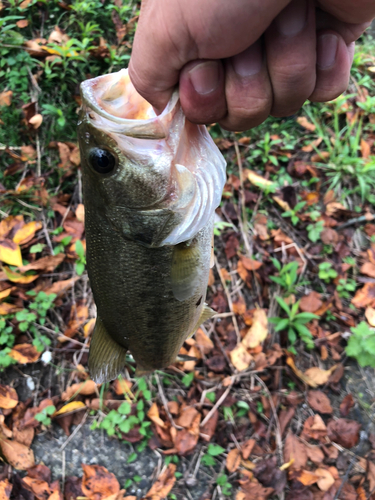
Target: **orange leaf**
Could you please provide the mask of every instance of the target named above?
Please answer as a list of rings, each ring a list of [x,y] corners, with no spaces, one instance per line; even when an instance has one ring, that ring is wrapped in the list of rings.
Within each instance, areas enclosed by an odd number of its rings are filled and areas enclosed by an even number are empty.
[[[16,22],[17,27],[22,29],[23,28],[27,27],[28,25],[28,20],[26,19],[22,19]]]
[[[0,408],[7,409],[12,409],[16,407],[18,403],[18,397],[17,393],[14,388],[8,386],[2,385],[0,385]]]
[[[175,474],[177,465],[170,463],[165,471],[161,474],[157,480],[152,486],[145,496],[146,499],[158,500],[162,500],[167,497],[171,490],[176,480]]]
[[[30,344],[25,343],[23,344],[19,344],[15,345],[9,353],[9,356],[16,360],[18,363],[23,364],[32,363],[36,362],[39,358],[41,354],[34,346]]]
[[[30,283],[38,278],[38,274],[32,275],[30,275],[26,276],[16,272],[11,271],[7,266],[4,266],[3,269],[8,280],[15,283],[19,283],[26,284]]]
[[[42,115],[38,113],[31,117],[28,122],[34,129],[38,129],[41,125],[43,121],[43,119]]]
[[[51,272],[63,261],[65,257],[65,253],[60,253],[56,255],[50,255],[41,258],[29,264],[20,267],[19,270],[21,273],[32,270],[39,271],[43,271],[47,273]]]
[[[61,400],[66,401],[77,395],[90,395],[96,393],[96,388],[97,386],[95,382],[91,380],[87,380],[80,383],[74,384],[67,389],[67,390],[62,393]]]
[[[12,466],[16,469],[21,470],[26,470],[35,465],[34,456],[33,451],[24,445],[16,441],[11,440],[0,436],[0,448],[3,456],[6,461]]]
[[[17,266],[17,267],[22,266],[22,260],[21,251],[19,245],[8,239],[3,239],[5,240],[0,241],[0,261],[10,265]]]
[[[313,132],[316,130],[316,126],[307,120],[307,118],[303,116],[299,117],[296,120],[298,124],[307,130],[311,132]]]
[[[316,475],[320,476],[320,478],[317,482],[318,487],[323,491],[328,491],[330,487],[334,484],[335,480],[331,473],[331,472],[326,469],[321,468],[317,468],[315,472]]]
[[[0,93],[0,108],[1,106],[5,106],[9,107],[11,105],[11,101],[13,92],[10,90],[6,91],[4,91]]]
[[[106,468],[98,465],[92,465],[82,464],[82,468],[84,473],[82,480],[82,493],[91,500],[103,500],[109,496],[120,492],[120,486],[114,474],[109,472]]]
[[[297,480],[305,486],[309,486],[316,483],[320,478],[321,476],[317,475],[310,471],[306,470],[302,470],[295,475],[293,473],[293,480]]]
[[[266,313],[264,309],[255,309],[253,317],[253,322],[248,332],[242,341],[244,347],[249,348],[254,348],[260,345],[264,341],[267,336],[268,332],[268,322]]]
[[[165,428],[166,426],[163,420],[160,418],[159,413],[158,407],[156,403],[154,402],[151,407],[147,413],[147,415],[151,421],[158,425],[162,428]]]
[[[290,467],[291,469],[298,470],[302,469],[306,466],[307,460],[307,454],[305,445],[302,443],[296,435],[289,433],[285,441],[284,450],[284,462],[288,463],[292,460],[294,460]]]
[[[204,333],[202,329],[199,328],[195,334],[195,339],[197,347],[201,349],[204,354],[208,354],[213,349],[214,345],[210,338]]]
[[[0,481],[0,498],[4,500],[6,500],[10,498],[10,496],[12,489],[12,484],[10,484],[8,479],[4,479]]]
[[[1,304],[0,305],[0,316],[3,315],[11,314],[21,310],[21,308],[16,305],[7,303],[3,303]]]
[[[248,353],[243,343],[239,343],[229,354],[233,365],[238,371],[242,371],[248,368],[250,364],[253,359],[252,355]]]
[[[23,483],[26,487],[26,489],[32,492],[38,500],[49,499],[52,492],[47,482],[40,479],[35,478],[26,476],[23,480]]]
[[[69,413],[86,408],[86,407],[84,403],[80,401],[74,401],[67,404],[54,413],[53,416],[54,417],[68,413]]]
[[[235,472],[239,467],[241,463],[241,455],[240,451],[236,448],[230,451],[227,456],[226,461],[226,466],[227,470],[231,473]]]

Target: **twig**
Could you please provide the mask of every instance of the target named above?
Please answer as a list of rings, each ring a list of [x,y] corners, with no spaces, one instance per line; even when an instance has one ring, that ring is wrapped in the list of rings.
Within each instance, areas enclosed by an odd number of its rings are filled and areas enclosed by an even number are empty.
[[[43,230],[47,243],[48,246],[50,250],[51,255],[54,255],[54,251],[52,245],[49,235],[48,231],[45,217],[44,212],[42,212],[42,216]]]
[[[37,131],[36,134],[36,141],[37,159],[37,164],[36,173],[38,178],[41,177],[41,155],[40,144],[39,135]]]
[[[226,398],[229,393],[234,381],[232,380],[231,384],[230,384],[222,395],[208,413],[200,424],[202,428],[210,419],[214,413],[221,404]]]
[[[215,264],[225,293],[227,298],[229,308],[233,316],[232,318],[237,337],[237,342],[239,342],[242,340],[241,337],[236,317],[233,311],[233,303],[228,289],[224,279],[223,278],[221,274],[221,270],[220,266],[216,257],[215,258]]]
[[[366,214],[362,216],[355,218],[350,219],[344,223],[339,226],[335,228],[338,232],[339,231],[346,228],[351,226],[357,224],[364,222],[369,222],[373,220],[375,215],[371,214]],[[371,219],[370,216],[370,215],[371,215]]]
[[[354,465],[356,458],[357,457],[353,456],[349,464],[345,475],[342,480],[341,484],[335,495],[334,500],[336,500],[338,499],[343,487],[347,481],[350,473]]]
[[[38,211],[42,211],[42,208],[34,206],[31,205],[18,198],[15,198],[16,201],[27,208]]]
[[[88,416],[89,412],[89,410],[87,410],[81,422],[77,426],[72,433],[62,445],[59,450],[59,451],[63,451],[67,445],[78,432],[84,424]]]
[[[168,403],[164,393],[163,388],[160,381],[159,375],[155,372],[155,377],[157,382],[159,393],[161,399],[165,410],[172,426],[177,429],[180,430],[184,428],[180,426],[179,426],[175,423],[171,414],[168,407]]]

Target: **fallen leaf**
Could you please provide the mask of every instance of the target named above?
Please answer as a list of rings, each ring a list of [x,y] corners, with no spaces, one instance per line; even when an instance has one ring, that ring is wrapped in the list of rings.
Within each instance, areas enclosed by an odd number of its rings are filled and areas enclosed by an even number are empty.
[[[186,406],[181,408],[179,418],[176,420],[176,424],[182,427],[186,428],[190,428],[194,420],[197,416],[198,412],[194,407],[190,406]]]
[[[10,498],[10,495],[12,491],[12,484],[10,484],[8,479],[4,479],[0,481],[0,497],[2,500],[6,500]]]
[[[233,365],[238,371],[242,371],[247,369],[252,361],[253,360],[253,356],[249,354],[243,344],[244,343],[239,343],[229,354],[231,361]]]
[[[254,475],[262,485],[268,487],[272,487],[276,495],[279,495],[284,489],[286,485],[286,472],[277,467],[277,460],[275,456],[265,459],[257,463],[253,471]]]
[[[148,418],[153,422],[158,425],[162,428],[165,428],[166,426],[163,420],[160,418],[158,406],[157,405],[155,401],[147,413]]]
[[[310,471],[306,470],[302,470],[295,473],[293,475],[293,480],[295,480],[299,481],[302,485],[307,486],[314,484],[322,477]]]
[[[233,302],[232,307],[233,305],[233,310],[234,314],[239,315],[243,315],[246,311],[246,303],[243,297],[241,295],[237,300]]]
[[[333,229],[329,227],[323,230],[320,235],[320,238],[325,245],[330,245],[334,246],[338,243],[339,239],[339,236],[337,232]]]
[[[43,121],[43,117],[41,114],[37,113],[29,119],[28,123],[35,129],[38,129],[41,125]]]
[[[351,448],[357,445],[359,440],[359,433],[361,428],[361,424],[356,421],[343,418],[340,418],[336,420],[329,420],[327,427],[328,437],[333,441],[342,446],[346,448]]]
[[[170,463],[166,469],[158,478],[151,488],[146,494],[144,498],[148,499],[157,500],[163,500],[168,496],[174,485],[176,480],[175,474],[177,465]]]
[[[321,447],[317,446],[309,445],[310,446],[306,446],[306,450],[309,460],[313,462],[313,463],[317,465],[322,463],[325,457],[324,453],[323,452],[320,448]]]
[[[342,401],[340,405],[340,412],[343,417],[346,417],[349,413],[351,409],[354,405],[355,403],[352,394],[347,394]]]
[[[369,482],[369,491],[371,492],[375,490],[375,465],[372,461],[368,460],[367,461],[367,473],[366,478]]]
[[[64,402],[78,395],[88,395],[95,394],[97,386],[95,382],[91,380],[87,380],[80,383],[74,384],[68,388],[62,393],[61,398]]]
[[[375,283],[366,283],[363,288],[359,289],[356,293],[351,302],[354,306],[358,308],[365,307],[374,303],[375,299]]]
[[[41,354],[34,346],[30,344],[25,343],[23,344],[18,344],[14,346],[8,354],[11,357],[21,364],[25,364],[32,363],[36,362],[39,358]]]
[[[268,323],[266,311],[263,309],[256,309],[254,312],[253,323],[248,332],[242,341],[245,348],[254,348],[261,344],[267,336],[268,332]]]
[[[241,455],[240,451],[236,448],[235,448],[231,450],[230,450],[227,456],[226,461],[226,466],[227,470],[231,473],[235,472],[239,467],[241,463]]]
[[[65,257],[65,253],[60,253],[56,255],[50,255],[41,258],[33,262],[19,268],[19,270],[21,273],[32,270],[39,271],[43,271],[47,273],[53,272],[56,267],[63,261]]]
[[[26,224],[15,233],[13,237],[13,242],[19,245],[21,245],[31,240],[35,235],[35,233],[43,227],[41,222],[33,221],[30,222]]]
[[[0,386],[0,408],[7,409],[12,409],[16,407],[18,403],[18,395],[15,389],[9,386],[1,385]]]
[[[368,306],[365,311],[365,316],[370,326],[375,327],[375,309],[372,307]]]
[[[255,260],[251,258],[249,258],[243,255],[240,255],[240,259],[242,263],[246,270],[251,271],[255,271],[259,269],[263,264],[263,262]]]
[[[59,296],[60,295],[64,293],[73,286],[76,281],[80,279],[80,276],[76,276],[69,279],[55,282],[48,288],[43,291],[47,294],[55,294]]]
[[[333,411],[330,401],[326,394],[321,391],[315,390],[308,391],[307,399],[310,406],[316,411],[323,414],[331,414]]]
[[[256,443],[256,440],[251,438],[250,437],[242,446],[242,456],[246,461],[251,454],[251,453]]]
[[[335,479],[334,478],[329,470],[321,468],[319,468],[315,470],[315,474],[319,476],[320,476],[320,478],[317,482],[318,487],[323,491],[328,491],[331,486],[335,483]]]
[[[264,190],[268,188],[275,187],[276,189],[276,184],[273,182],[250,170],[248,170],[248,180],[254,185]]]
[[[84,334],[85,338],[86,338],[91,335],[94,329],[96,321],[96,318],[91,318],[83,327]]]
[[[0,241],[0,261],[10,265],[17,266],[17,267],[22,266],[22,261],[21,250],[19,246],[11,240],[7,239],[3,239],[5,240]]]
[[[322,385],[328,382],[330,376],[333,372],[336,369],[337,365],[335,365],[328,370],[321,369],[317,367],[313,367],[306,370],[304,374],[308,381],[308,385],[313,386],[311,387]]]
[[[197,347],[200,348],[205,355],[209,354],[212,350],[214,346],[213,342],[212,341],[204,332],[200,327],[195,334],[195,339]]]
[[[85,404],[83,402],[79,401],[72,401],[61,408],[53,414],[53,417],[57,417],[57,416],[69,413],[86,408]]]
[[[119,483],[114,474],[109,472],[105,467],[97,465],[92,465],[82,464],[83,473],[84,473],[82,480],[82,493],[91,500],[103,500],[109,496],[120,492],[120,488]]]
[[[11,271],[7,266],[4,266],[3,269],[8,280],[12,282],[17,283],[27,284],[32,282],[38,278],[38,274],[32,275],[30,275],[26,276],[16,272]]]
[[[311,291],[308,295],[305,295],[300,301],[299,307],[302,312],[307,312],[314,313],[321,307],[323,303],[321,299],[321,295],[315,291]]]
[[[26,470],[35,465],[34,456],[33,451],[26,446],[16,441],[11,440],[0,436],[0,448],[3,456],[6,461],[12,466],[16,469],[21,470]]]
[[[10,90],[6,91],[4,91],[0,93],[0,108],[1,106],[5,106],[9,107],[11,104],[11,103],[13,92]]]
[[[303,469],[306,465],[308,458],[305,445],[301,442],[297,436],[291,433],[289,433],[285,441],[284,448],[284,462],[289,462],[293,460],[293,462],[290,467],[291,469],[298,470]]]
[[[17,306],[18,305],[7,303],[1,303],[0,306],[0,316],[5,315],[12,314],[22,309]]]
[[[308,417],[304,423],[302,434],[309,439],[320,440],[325,438],[327,434],[327,428],[325,424],[320,415],[316,414],[316,415]]]
[[[361,266],[360,271],[361,273],[371,277],[375,278],[375,264],[371,262],[366,262]]]
[[[202,426],[200,428],[200,438],[204,440],[205,442],[209,442],[213,436],[215,432],[217,426],[219,415],[219,414],[218,410],[215,410],[212,415],[210,419]],[[208,410],[204,410],[203,413],[204,418],[208,413]]]
[[[122,378],[118,378],[114,381],[112,386],[118,396],[122,396],[126,394],[130,395],[132,398],[133,396],[131,392],[132,382],[126,379]]]
[[[309,122],[307,118],[303,116],[299,116],[296,120],[298,124],[307,130],[311,132],[313,132],[316,130],[316,126],[310,122]]]
[[[44,500],[49,499],[52,492],[47,482],[43,480],[26,476],[23,479],[23,484],[28,491],[32,492],[35,496],[37,500]]]

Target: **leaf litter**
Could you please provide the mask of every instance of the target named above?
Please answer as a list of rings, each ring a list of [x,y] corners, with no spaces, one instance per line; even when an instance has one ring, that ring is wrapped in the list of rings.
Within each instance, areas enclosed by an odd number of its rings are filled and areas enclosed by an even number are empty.
[[[374,117],[365,85],[360,81],[350,94],[323,107],[308,106],[296,117],[267,128],[222,137],[214,125],[210,129],[228,162],[228,176],[215,234],[216,267],[211,271],[207,303],[219,313],[184,344],[182,352],[195,359],[173,365],[162,374],[137,381],[130,357],[124,377],[99,388],[90,380],[87,367],[87,354],[96,313],[85,269],[84,206],[82,200],[78,146],[68,131],[70,122],[58,106],[45,107],[44,95],[52,95],[46,83],[48,68],[73,68],[72,62],[90,60],[96,71],[107,72],[110,54],[129,57],[137,12],[122,13],[120,0],[107,15],[106,40],[99,31],[89,48],[80,46],[69,24],[58,26],[47,20],[44,35],[35,30],[30,20],[46,7],[27,0],[18,5],[21,16],[11,34],[25,50],[11,49],[14,54],[25,53],[39,61],[23,81],[38,96],[31,99],[9,87],[0,93],[2,120],[11,112],[19,119],[20,139],[9,137],[0,148],[0,158],[5,167],[0,179],[2,202],[0,229],[0,369],[23,371],[26,364],[51,362],[70,370],[63,387],[49,386],[47,394],[36,388],[32,398],[20,401],[17,385],[7,378],[0,384],[0,485],[0,497],[59,500],[63,497],[108,500],[135,499],[131,485],[122,488],[115,476],[102,465],[82,464],[83,469],[60,484],[45,464],[36,464],[30,447],[35,436],[60,425],[68,437],[86,419],[110,435],[134,446],[148,446],[160,454],[162,467],[158,467],[151,487],[142,497],[158,500],[186,489],[186,477],[181,476],[181,464],[209,467],[211,481],[204,499],[231,496],[237,500],[266,499],[286,493],[286,499],[372,498],[375,482],[373,445],[367,449],[360,446],[368,430],[357,414],[365,404],[358,393],[345,391],[341,384],[354,362],[374,356],[375,260],[374,201],[366,185],[373,186],[373,177],[363,177],[375,158]],[[359,166],[352,177],[338,150],[346,151],[352,139],[334,128],[332,117],[337,115],[344,131],[348,123],[359,133],[358,149],[345,154]],[[369,50],[360,53],[357,73],[373,76],[374,58]],[[75,77],[65,108],[74,103],[70,119],[75,120],[79,99]],[[347,352],[346,341],[363,324],[354,336],[366,339],[366,349],[359,342]],[[74,12],[74,3],[56,2],[56,14]],[[345,461],[349,453],[357,459],[351,470]]]

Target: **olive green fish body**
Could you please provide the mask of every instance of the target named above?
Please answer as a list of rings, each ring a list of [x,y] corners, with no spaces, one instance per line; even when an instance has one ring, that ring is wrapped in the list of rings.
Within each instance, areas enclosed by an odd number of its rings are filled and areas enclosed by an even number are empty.
[[[92,377],[99,383],[113,378],[123,369],[126,351],[130,350],[137,364],[137,372],[141,373],[163,368],[174,362],[183,343],[212,312],[205,304],[205,300],[212,249],[213,225],[213,212],[219,201],[225,177],[225,166],[206,131],[186,122],[176,99],[160,117],[134,118],[130,119],[113,116],[118,110],[120,99],[126,116],[133,116],[137,107],[146,113],[143,99],[130,107],[130,99],[122,103],[124,88],[118,89],[118,76],[125,77],[121,71],[112,84],[111,75],[95,79],[82,91],[84,104],[78,128],[82,167],[88,273],[97,309],[97,320],[90,348],[89,366]],[[205,165],[210,165],[208,146],[214,149],[211,155],[219,166],[212,167],[213,175],[199,168],[200,157],[206,153]],[[93,94],[104,86],[104,88],[97,100],[93,102]],[[192,163],[195,154],[198,167]]]

